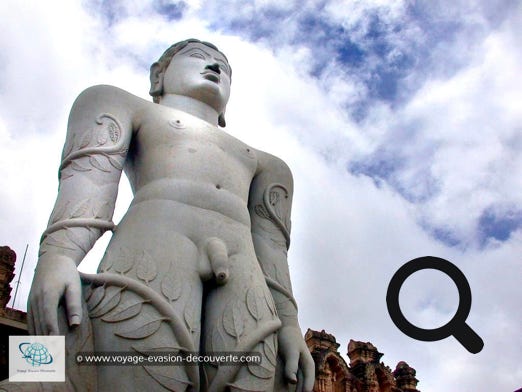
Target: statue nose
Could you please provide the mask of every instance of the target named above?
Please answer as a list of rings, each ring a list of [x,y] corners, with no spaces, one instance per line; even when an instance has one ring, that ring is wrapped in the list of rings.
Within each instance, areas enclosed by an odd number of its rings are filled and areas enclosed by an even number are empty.
[[[206,66],[205,69],[209,69],[219,74],[221,73],[220,68],[218,63],[214,63]]]

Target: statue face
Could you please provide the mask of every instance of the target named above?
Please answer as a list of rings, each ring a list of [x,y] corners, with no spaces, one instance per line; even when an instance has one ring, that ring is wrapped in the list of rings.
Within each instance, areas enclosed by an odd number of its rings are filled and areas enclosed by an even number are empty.
[[[230,68],[227,61],[221,53],[201,43],[190,43],[173,57],[163,76],[163,94],[176,94],[191,97],[201,101],[211,106],[219,113],[223,112],[230,94]]]

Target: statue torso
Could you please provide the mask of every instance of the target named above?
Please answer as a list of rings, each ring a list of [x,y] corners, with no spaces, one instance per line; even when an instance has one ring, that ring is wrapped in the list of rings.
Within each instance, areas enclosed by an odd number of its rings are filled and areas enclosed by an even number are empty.
[[[130,179],[135,195],[134,203],[152,199],[172,200],[202,208],[216,211],[242,223],[249,224],[247,206],[250,184],[258,166],[258,162],[255,150],[222,130],[187,113],[157,105],[151,105],[146,108],[140,118],[139,128],[134,133],[128,157],[127,173]]]

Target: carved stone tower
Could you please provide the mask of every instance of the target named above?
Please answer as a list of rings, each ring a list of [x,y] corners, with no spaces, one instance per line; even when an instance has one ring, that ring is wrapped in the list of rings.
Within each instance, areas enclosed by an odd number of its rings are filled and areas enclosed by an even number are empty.
[[[350,340],[348,347],[348,355],[351,361],[348,366],[338,351],[339,345],[333,335],[327,333],[323,330],[319,332],[308,329],[305,335],[305,339],[314,360],[316,368],[316,379],[313,392],[421,392],[416,389],[418,381],[415,377],[415,369],[409,367],[406,363],[401,361],[394,372],[380,361],[382,355],[373,344]]]
[[[334,336],[323,331],[319,332],[308,329],[305,335],[305,339],[314,360],[316,367],[316,379],[313,392],[352,392],[353,386],[354,378],[350,372],[346,363],[337,350],[340,345],[336,341]]]
[[[348,355],[350,359],[350,368],[352,372],[363,385],[362,391],[367,392],[397,392],[401,390],[397,388],[390,368],[379,362],[383,354],[379,352],[373,344],[350,340],[348,347]]]
[[[10,299],[11,290],[10,283],[14,277],[14,268],[16,260],[16,253],[12,249],[7,246],[1,246],[0,249],[0,309],[5,309],[6,306]]]
[[[393,373],[394,378],[395,376],[397,386],[404,392],[415,392],[419,391],[416,388],[418,381],[420,381],[415,378],[416,374],[416,369],[411,368],[406,362],[402,361],[397,364],[396,368]]]

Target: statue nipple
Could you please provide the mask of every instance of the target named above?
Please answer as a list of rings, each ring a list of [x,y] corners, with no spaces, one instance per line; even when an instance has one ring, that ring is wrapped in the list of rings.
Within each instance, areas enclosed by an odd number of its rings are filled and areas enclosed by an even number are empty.
[[[175,128],[180,129],[185,128],[185,125],[178,119],[174,119],[176,120],[171,120],[167,123],[171,126]]]

